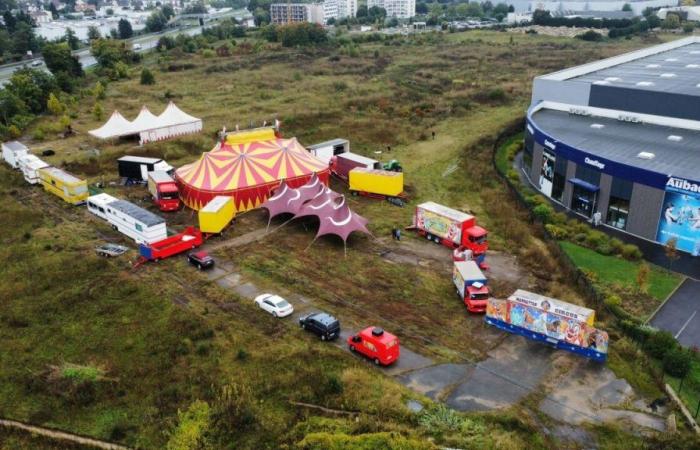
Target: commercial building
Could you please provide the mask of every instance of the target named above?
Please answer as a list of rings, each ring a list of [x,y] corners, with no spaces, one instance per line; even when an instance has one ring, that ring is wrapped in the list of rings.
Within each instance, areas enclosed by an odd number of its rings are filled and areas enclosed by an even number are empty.
[[[415,0],[368,0],[367,5],[368,9],[374,6],[377,6],[385,9],[387,13],[387,17],[394,17],[400,19],[407,19],[415,16],[415,8],[416,4]]]
[[[324,8],[322,4],[318,3],[311,3],[307,4],[293,3],[289,4],[283,3],[281,4],[270,4],[270,11],[271,23],[276,24],[284,24],[296,22],[308,22],[322,24],[324,23]]]
[[[583,217],[663,245],[674,237],[678,249],[697,255],[700,251],[700,37],[690,37],[534,78],[531,104],[527,116],[523,170],[535,188],[553,201]]]
[[[677,0],[596,0],[592,1],[588,0],[567,0],[563,1],[547,0],[533,0],[529,2],[529,11],[534,11],[538,9],[550,11],[552,14],[569,15],[591,11],[597,11],[601,12],[606,11],[621,11],[624,5],[629,4],[635,15],[641,15],[646,8],[657,8],[678,5]]]

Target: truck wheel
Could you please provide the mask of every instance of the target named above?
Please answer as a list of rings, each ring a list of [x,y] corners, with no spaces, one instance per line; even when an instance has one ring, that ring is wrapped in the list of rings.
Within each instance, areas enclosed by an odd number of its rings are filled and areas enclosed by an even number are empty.
[[[355,347],[353,345],[349,345],[349,349],[351,352],[355,352]]]
[[[300,327],[304,330],[306,329],[306,327],[304,323],[300,323]]]
[[[197,269],[201,271],[202,270],[202,266],[201,264],[197,264]]]
[[[354,196],[358,196],[358,192],[356,191],[351,191],[351,195]]]
[[[378,358],[374,358],[374,364],[378,366],[379,364],[380,366],[380,362]]]
[[[324,341],[326,340],[326,336],[322,334],[321,336],[321,340]]]
[[[426,236],[425,234],[427,240],[432,241],[433,239],[433,238],[432,234],[428,233],[426,233]]]

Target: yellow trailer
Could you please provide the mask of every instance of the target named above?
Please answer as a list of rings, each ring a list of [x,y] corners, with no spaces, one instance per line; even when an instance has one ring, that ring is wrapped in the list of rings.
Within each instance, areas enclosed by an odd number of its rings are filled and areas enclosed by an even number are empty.
[[[86,201],[89,195],[87,182],[65,171],[55,167],[50,166],[42,168],[37,171],[42,185],[47,192],[54,194],[71,204],[75,205],[83,203]]]
[[[358,167],[349,171],[349,189],[354,193],[358,193],[361,195],[376,195],[388,197],[400,197],[404,190],[403,181],[403,172],[398,172]]]
[[[235,210],[233,198],[228,196],[216,196],[203,208],[199,210],[198,214],[199,220],[199,228],[204,233],[220,233],[231,221],[235,215]]]

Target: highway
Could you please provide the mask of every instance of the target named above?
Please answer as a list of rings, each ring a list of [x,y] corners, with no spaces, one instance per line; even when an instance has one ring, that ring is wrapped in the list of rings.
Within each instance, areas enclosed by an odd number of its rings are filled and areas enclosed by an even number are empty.
[[[133,44],[139,44],[140,48],[135,51],[142,53],[149,51],[155,48],[159,39],[165,35],[187,34],[191,36],[201,34],[203,28],[210,22],[229,17],[246,17],[250,14],[246,10],[240,11],[229,11],[225,13],[217,15],[210,15],[205,21],[205,26],[183,27],[173,28],[162,32],[149,34],[136,37],[129,41]],[[47,69],[41,57],[25,60],[21,62],[8,64],[0,66],[0,85],[6,84],[14,72],[23,67],[30,67]],[[88,68],[97,64],[96,59],[91,55],[90,48],[86,47],[73,52],[73,56],[77,56],[83,68]]]

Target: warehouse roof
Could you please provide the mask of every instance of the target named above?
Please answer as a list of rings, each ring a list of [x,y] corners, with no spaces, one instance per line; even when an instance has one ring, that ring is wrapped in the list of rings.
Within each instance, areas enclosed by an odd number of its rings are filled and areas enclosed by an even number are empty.
[[[663,174],[690,179],[697,179],[700,168],[700,131],[643,123],[633,123],[592,115],[575,115],[568,112],[549,109],[541,109],[532,113],[531,118],[535,125],[551,137],[575,148],[613,161]]]
[[[136,205],[124,200],[119,200],[109,203],[109,207],[119,211],[135,219],[149,227],[163,223],[165,223],[165,220],[159,216]]]

